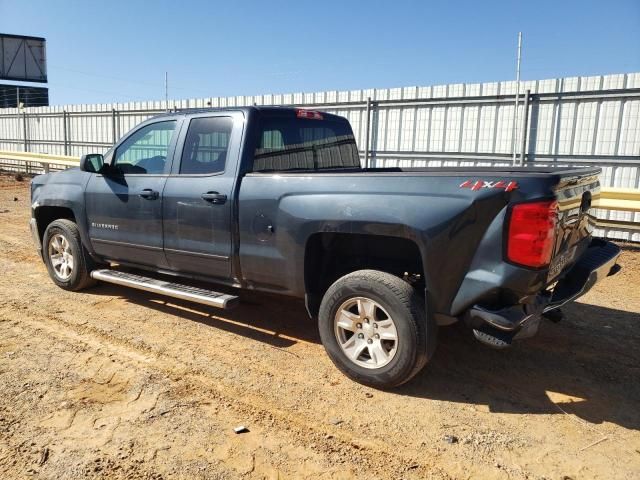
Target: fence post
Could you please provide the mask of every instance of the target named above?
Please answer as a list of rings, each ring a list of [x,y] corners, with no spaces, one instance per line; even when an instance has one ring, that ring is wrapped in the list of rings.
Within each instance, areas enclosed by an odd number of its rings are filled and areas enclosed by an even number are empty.
[[[528,115],[530,99],[531,90],[527,89],[524,98],[524,104],[522,125],[521,134],[521,145],[520,162],[520,166],[524,166],[526,151],[526,146],[528,135],[527,122],[528,124]]]
[[[23,148],[24,152],[29,152],[28,141],[27,124],[26,111],[24,108],[22,112],[23,116]],[[27,160],[25,160],[25,171],[28,175],[30,172],[30,162]]]
[[[117,140],[116,133],[116,112],[115,108],[112,108],[112,143],[114,146]]]
[[[365,136],[365,158],[364,160],[366,170],[369,168],[369,154],[370,122],[371,101],[371,97],[367,97],[366,108]]]
[[[63,110],[63,143],[64,155],[68,155],[68,137],[67,122],[67,118],[68,114],[66,110]]]
[[[71,116],[70,112],[67,112],[66,118],[67,139],[66,137],[67,143],[67,155],[72,155],[72,147],[71,128],[71,124],[70,120]]]
[[[28,152],[29,151],[28,146],[28,142],[27,123],[26,110],[23,109],[22,115],[23,117],[23,144],[24,152]]]

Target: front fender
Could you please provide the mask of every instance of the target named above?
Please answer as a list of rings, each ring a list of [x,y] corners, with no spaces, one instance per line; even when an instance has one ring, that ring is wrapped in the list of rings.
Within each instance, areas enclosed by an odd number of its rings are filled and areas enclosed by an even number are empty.
[[[84,197],[85,189],[91,174],[74,168],[68,170],[35,177],[32,182],[31,191],[31,212],[32,218],[38,218],[40,209],[47,207],[63,208],[71,211],[78,226],[83,244],[90,254],[94,255],[88,234]],[[38,231],[43,232],[47,225],[38,224]]]

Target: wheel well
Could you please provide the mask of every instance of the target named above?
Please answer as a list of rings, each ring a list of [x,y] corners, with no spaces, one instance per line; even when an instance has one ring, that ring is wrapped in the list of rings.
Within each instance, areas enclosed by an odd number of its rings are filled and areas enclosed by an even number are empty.
[[[424,274],[421,254],[416,243],[404,238],[374,235],[331,233],[316,233],[309,238],[306,246],[304,275],[310,313],[315,314],[321,298],[330,285],[339,278],[353,271],[364,269],[380,270],[405,279],[417,286],[424,286]]]
[[[65,207],[43,206],[37,209],[35,213],[35,217],[37,221],[38,231],[41,240],[48,225],[55,220],[62,219],[67,219],[73,221],[75,224],[75,217],[71,209]]]

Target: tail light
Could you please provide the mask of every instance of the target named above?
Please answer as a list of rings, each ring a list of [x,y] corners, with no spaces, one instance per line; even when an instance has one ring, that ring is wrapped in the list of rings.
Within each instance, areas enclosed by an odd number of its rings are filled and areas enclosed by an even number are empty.
[[[525,203],[513,206],[509,222],[507,244],[507,259],[514,263],[529,267],[538,268],[546,266],[550,263],[553,250],[557,220],[557,211],[558,205],[556,201],[545,201],[541,202]]]

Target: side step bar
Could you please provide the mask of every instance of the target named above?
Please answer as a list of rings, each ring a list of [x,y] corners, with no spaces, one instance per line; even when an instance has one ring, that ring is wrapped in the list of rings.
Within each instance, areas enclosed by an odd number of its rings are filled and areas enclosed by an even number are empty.
[[[223,309],[229,309],[237,305],[240,298],[236,296],[179,284],[119,271],[107,269],[100,269],[91,272],[91,278],[105,282],[120,285],[163,295]]]

